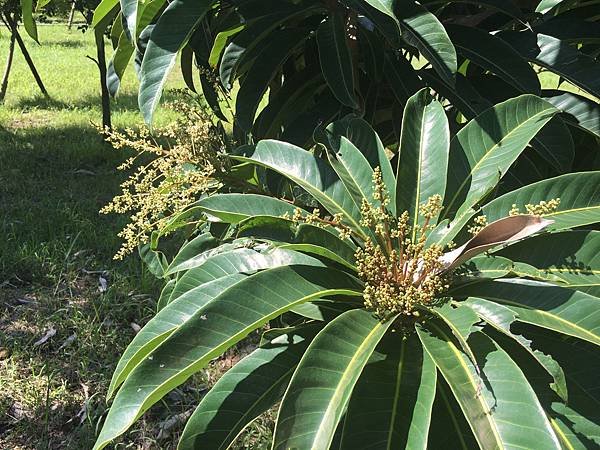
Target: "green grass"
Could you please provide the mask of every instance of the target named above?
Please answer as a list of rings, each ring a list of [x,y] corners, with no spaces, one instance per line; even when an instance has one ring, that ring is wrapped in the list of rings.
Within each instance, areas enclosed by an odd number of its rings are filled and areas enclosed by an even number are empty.
[[[17,49],[5,101],[0,107],[0,449],[90,449],[106,411],[105,392],[118,357],[134,335],[134,326],[143,324],[152,316],[160,284],[145,271],[136,255],[118,263],[111,258],[121,244],[116,234],[124,224],[124,217],[99,215],[98,210],[115,195],[126,176],[115,169],[126,157],[103,142],[92,124],[101,122],[98,73],[94,63],[85,57],[95,55],[93,36],[58,25],[39,26],[41,47],[25,37],[32,57],[50,94],[49,98],[42,97],[21,55]],[[165,431],[169,417],[189,415],[203,393],[239,354],[231,351],[225,359],[217,362],[151,410],[115,448],[173,448],[184,424],[181,420]],[[118,128],[139,126],[143,122],[137,108],[137,79],[130,68],[117,100],[113,104],[113,124]],[[239,448],[265,448],[273,418],[268,415],[240,439]],[[165,124],[176,117],[173,112],[161,108],[156,115],[156,124]],[[0,64],[4,63],[9,36],[3,29],[0,35]],[[174,70],[166,88],[184,87],[178,70]],[[50,330],[56,331],[44,344],[34,345]],[[108,290],[100,293],[100,276],[108,281]]]

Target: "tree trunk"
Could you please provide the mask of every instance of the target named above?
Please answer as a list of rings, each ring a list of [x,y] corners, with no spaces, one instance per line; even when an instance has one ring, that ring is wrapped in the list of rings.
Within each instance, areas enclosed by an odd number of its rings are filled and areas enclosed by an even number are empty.
[[[101,91],[102,111],[102,120],[104,128],[111,128],[111,120],[110,97],[107,85],[107,71],[104,41],[104,37],[102,32],[94,31],[97,51],[97,61],[96,61],[100,74]]]
[[[35,79],[37,84],[41,91],[45,96],[48,96],[48,93],[34,64],[32,59],[18,31],[17,21],[15,17],[12,21],[10,17],[6,17],[12,33],[15,37],[21,51],[28,65],[31,72]]]
[[[5,69],[0,86],[0,103],[4,100],[6,93],[8,85],[8,81],[13,59],[14,54],[15,42],[16,38],[14,34],[11,29],[11,34],[10,38],[8,54]]]
[[[70,30],[72,27],[73,22],[74,18],[75,10],[76,10],[75,5],[75,0],[73,0],[71,4],[70,15],[69,13],[68,22],[68,29]]]

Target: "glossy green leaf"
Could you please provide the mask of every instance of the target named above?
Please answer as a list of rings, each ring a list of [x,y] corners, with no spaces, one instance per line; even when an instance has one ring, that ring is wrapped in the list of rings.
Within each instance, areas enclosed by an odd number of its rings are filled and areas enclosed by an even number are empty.
[[[215,298],[223,291],[246,278],[248,276],[238,273],[234,273],[203,284],[200,289],[196,289],[192,295],[183,296],[165,305],[135,336],[122,355],[113,374],[108,391],[107,398],[112,397],[118,388],[137,365],[161,344],[178,328],[193,316],[197,311]]]
[[[145,52],[141,67],[141,75],[139,93],[139,106],[147,123],[151,123],[153,114],[159,103],[163,87],[169,73],[176,61],[178,52],[184,45],[197,25],[214,4],[216,0],[173,0],[161,15],[152,32],[151,37]]]
[[[494,73],[524,93],[540,93],[540,82],[533,68],[509,45],[501,39],[478,28],[458,25],[451,25],[446,27],[452,42],[459,52],[479,66]]]
[[[196,93],[196,89],[194,83],[194,51],[189,45],[185,45],[181,50],[180,59],[180,63],[181,73],[184,81],[186,85],[192,92]]]
[[[107,85],[110,95],[114,98],[117,94],[122,80],[128,65],[134,53],[135,48],[127,38],[124,32],[122,32],[119,38],[117,47],[109,63],[107,71]]]
[[[316,157],[309,152],[293,145],[278,141],[266,140],[258,143],[256,147],[243,156],[235,157],[241,160],[255,163],[280,173],[306,190],[332,214],[342,214],[344,222],[358,233],[362,233],[362,228],[359,223],[360,217],[360,207],[351,196],[333,169],[322,160]]]
[[[347,41],[346,22],[344,14],[334,12],[321,23],[317,31],[316,38],[318,46],[320,64],[324,77],[333,93],[340,102],[355,109],[359,107],[356,98],[355,93],[354,70],[351,52]]]
[[[463,352],[455,346],[450,337],[441,328],[428,324],[427,329],[418,327],[417,332],[425,348],[448,383],[466,418],[481,448],[530,448],[561,449],[560,444],[534,392],[524,374],[510,357],[492,340],[482,333],[474,333],[468,343],[476,356],[483,378],[479,378],[476,369]],[[521,432],[526,427],[527,433]]]
[[[600,297],[600,231],[568,231],[534,237],[514,244],[495,253],[511,259],[529,264],[540,270],[543,274],[557,277],[560,281],[562,286],[578,290]]]
[[[486,215],[490,222],[506,216],[514,204],[524,212],[526,204],[537,204],[542,201],[547,201],[554,198],[560,198],[560,204],[556,212],[541,216],[555,222],[549,225],[548,230],[556,231],[595,223],[600,221],[600,172],[581,172],[583,173],[568,174],[535,183],[505,194],[493,200],[482,208],[482,213]]]
[[[23,22],[24,27],[29,36],[37,42],[38,42],[38,38],[37,27],[35,22],[33,18],[33,0],[21,0],[21,18]]]
[[[209,65],[214,68],[217,67],[220,57],[224,49],[227,42],[228,38],[238,33],[244,29],[245,25],[242,24],[234,26],[226,30],[219,32],[215,37],[208,61]]]
[[[552,104],[557,108],[564,113],[560,116],[570,123],[582,129],[591,133],[600,138],[600,105],[592,100],[574,93],[557,90],[545,90],[541,92],[545,100]]]
[[[583,450],[597,447],[600,443],[600,397],[597,387],[597,375],[600,368],[600,355],[598,347],[591,344],[574,339],[566,339],[562,336],[542,330],[527,328],[527,334],[543,352],[552,354],[564,370],[569,391],[569,402],[557,401],[556,397],[543,391],[546,410],[551,418],[553,427],[557,430],[557,434],[564,443],[565,448]],[[533,376],[537,375],[526,366],[526,368]]]
[[[600,79],[597,75],[600,68],[600,64],[590,57],[579,51],[567,43],[553,37],[539,33],[535,34],[530,32],[504,32],[499,35],[513,47],[525,58],[555,73],[568,80],[577,86],[598,98],[600,97]]]
[[[286,266],[258,273],[229,288],[199,310],[181,326],[148,357],[142,360],[125,380],[114,401],[93,450],[102,449],[112,440],[127,430],[135,420],[169,391],[184,382],[194,373],[202,369],[211,360],[264,324],[295,306],[314,299],[338,295],[359,296],[361,287],[354,278],[337,270],[304,266]],[[273,290],[277,286],[286,286],[286,288]]]
[[[162,310],[169,302],[171,295],[176,283],[177,279],[170,279],[165,285],[161,291],[159,298],[157,302],[157,311]]]
[[[202,211],[208,215],[209,220],[222,221],[228,223],[237,223],[249,217],[253,216],[268,215],[277,217],[287,214],[293,215],[297,207],[290,203],[271,197],[254,194],[225,193],[207,197],[195,203],[193,207],[197,207]]]
[[[188,421],[178,444],[178,450],[192,450],[198,448],[208,448],[218,450],[226,450],[245,426],[281,398],[296,367],[308,345],[319,328],[313,325],[291,331],[276,338],[257,349],[226,372],[204,397]]]
[[[390,198],[390,203],[387,207],[395,214],[396,184],[396,179],[384,146],[376,131],[372,128],[370,124],[363,119],[352,115],[350,115],[329,125],[324,132],[327,140],[326,144],[335,152],[339,151],[341,143],[343,137],[347,138],[364,156],[370,165],[372,169],[379,167],[381,171],[382,179],[388,191]],[[369,190],[363,183],[365,190]]]
[[[489,256],[477,256],[468,260],[469,261],[461,266],[457,275],[462,275],[462,268],[466,271],[465,275],[472,277],[473,276],[483,278],[501,278],[509,274],[513,268],[513,262],[509,259],[499,256]]]
[[[532,140],[531,144],[538,154],[554,168],[559,173],[564,173],[570,171],[575,157],[575,149],[571,133],[560,116],[558,116],[549,121]]]
[[[94,28],[107,16],[108,16],[119,3],[119,0],[102,0],[98,6],[94,10],[94,14],[92,18],[92,23],[91,27]]]
[[[165,275],[169,275],[178,271],[186,270],[190,268],[186,263],[188,260],[197,258],[209,250],[217,246],[218,242],[211,234],[207,232],[199,235],[184,245],[182,247],[173,259],[166,270]]]
[[[541,0],[537,6],[536,5],[535,11],[544,14],[551,10],[553,8],[560,4],[563,0]]]
[[[561,367],[551,356],[531,347],[531,341],[520,335],[513,333],[510,328],[512,323],[517,320],[517,315],[510,309],[500,304],[477,298],[470,298],[465,301],[467,306],[475,311],[482,319],[495,328],[512,339],[525,349],[552,377],[554,381],[551,386],[564,401],[567,401],[567,387],[564,373]]]
[[[366,3],[377,10],[391,18],[398,24],[398,20],[394,12],[394,7],[397,0],[362,0]]]
[[[435,195],[444,196],[446,185],[450,136],[449,126],[444,109],[440,103],[433,99],[427,89],[423,89],[409,99],[404,110],[398,160],[396,193],[397,211],[408,211],[413,229],[413,240],[416,240],[416,232],[419,225],[423,225],[425,219],[419,214],[419,206],[425,204],[429,198]]]
[[[341,315],[328,324],[315,338],[309,346],[292,378],[282,401],[274,434],[273,449],[306,448],[327,450],[330,446],[338,423],[348,403],[353,388],[376,346],[393,321],[381,322],[372,313],[362,309],[354,309]]]
[[[342,437],[340,448],[351,448],[364,449],[371,448],[398,449],[403,448],[416,450],[428,448],[428,431],[432,416],[432,407],[436,390],[436,368],[428,354],[424,350],[416,335],[402,336],[397,333],[388,333],[383,338],[365,367],[352,393],[345,419],[342,424]]]
[[[138,35],[136,27],[137,23],[138,5],[138,0],[119,0],[122,15],[125,20],[125,26],[124,30],[128,38],[131,42],[135,42],[137,35]]]
[[[192,257],[187,265],[188,271],[180,277],[171,295],[171,301],[184,294],[195,295],[190,291],[196,289],[203,284],[220,278],[227,275],[238,273],[244,273],[248,274],[268,268],[283,266],[291,264],[298,264],[324,266],[319,260],[292,250],[273,248],[261,252],[250,248],[242,247],[220,253],[212,254],[207,258]]]
[[[288,57],[290,53],[308,37],[307,32],[302,29],[287,29],[275,33],[264,47],[259,56],[249,69],[247,74],[242,82],[236,98],[236,110],[235,119],[237,124],[245,131],[251,131],[255,116],[260,102],[276,72]]]
[[[304,111],[312,106],[315,100],[327,87],[320,69],[315,67],[308,67],[303,70],[285,78],[283,84],[274,95],[270,95],[268,103],[259,115],[255,123],[253,134],[259,139],[272,138],[280,138],[282,131],[289,127],[296,128],[296,118]]]
[[[167,0],[148,0],[142,3],[138,2],[138,6],[136,30],[137,33],[136,40],[138,40],[145,29],[154,22],[157,15],[161,10],[165,4]]]
[[[385,57],[385,67],[384,74],[395,98],[401,105],[405,105],[408,99],[420,89],[424,86],[423,82],[418,77],[414,69],[406,58],[402,55],[397,55],[390,52],[386,52]]]
[[[600,314],[600,299],[581,292],[536,281],[520,279],[507,279],[482,282],[457,288],[452,293],[457,296],[474,296],[500,302],[516,313],[519,321],[546,328],[600,345],[600,322],[597,318]]]
[[[363,200],[373,203],[373,169],[364,155],[346,137],[342,136],[334,156],[328,152],[330,164],[344,184],[348,192],[354,199],[357,204],[362,204]]]
[[[406,1],[398,9],[399,18],[403,33],[402,37],[407,43],[416,47],[431,64],[438,74],[449,83],[453,84],[454,75],[457,71],[457,60],[456,51],[445,29],[436,16],[419,4],[412,1]]]
[[[533,95],[524,95],[499,104],[479,115],[458,132],[451,141],[447,188],[445,198],[445,217],[454,217],[454,222],[459,223],[469,211],[492,190],[535,135],[553,116],[557,111],[552,105]]]

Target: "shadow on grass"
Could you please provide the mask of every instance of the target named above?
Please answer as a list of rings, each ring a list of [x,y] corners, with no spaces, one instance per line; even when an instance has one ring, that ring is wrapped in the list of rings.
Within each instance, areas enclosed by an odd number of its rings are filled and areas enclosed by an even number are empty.
[[[119,191],[119,184],[126,176],[115,169],[127,155],[120,151],[113,150],[92,127],[75,126],[58,128],[54,127],[39,126],[13,130],[0,129],[0,228],[3,238],[0,242],[0,281],[17,277],[26,281],[41,281],[49,277],[62,266],[66,254],[85,250],[90,253],[91,265],[106,268],[113,265],[112,257],[121,243],[116,235],[124,224],[125,218],[112,215],[107,216],[99,214],[99,210]]]
[[[100,94],[98,91],[98,95],[92,95],[84,96],[72,102],[68,102],[50,97],[45,97],[39,94],[31,98],[22,98],[15,102],[13,108],[25,111],[38,109],[55,110],[92,109],[94,108],[101,109],[101,101]],[[124,112],[139,112],[137,93],[128,92],[123,94],[119,94],[116,98],[111,100],[111,110],[113,113]],[[183,96],[177,92],[171,91],[165,91],[162,98],[162,103],[169,102],[183,98]]]

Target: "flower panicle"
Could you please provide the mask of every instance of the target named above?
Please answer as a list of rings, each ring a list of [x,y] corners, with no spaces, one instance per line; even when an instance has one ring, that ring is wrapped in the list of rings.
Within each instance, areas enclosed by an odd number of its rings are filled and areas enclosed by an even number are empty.
[[[220,177],[228,169],[228,158],[224,151],[226,144],[222,135],[212,123],[207,114],[202,108],[190,105],[182,101],[178,101],[169,106],[180,114],[180,118],[173,123],[150,134],[149,130],[145,128],[135,130],[128,128],[122,131],[101,130],[106,140],[116,149],[126,149],[133,152],[133,156],[126,159],[119,169],[128,170],[137,166],[128,179],[121,184],[121,192],[99,211],[104,214],[113,213],[129,215],[129,222],[118,235],[124,241],[114,259],[121,259],[135,250],[138,245],[147,243],[152,232],[163,228],[170,220],[172,216],[181,212],[198,199],[200,195],[216,190],[221,186]]]

